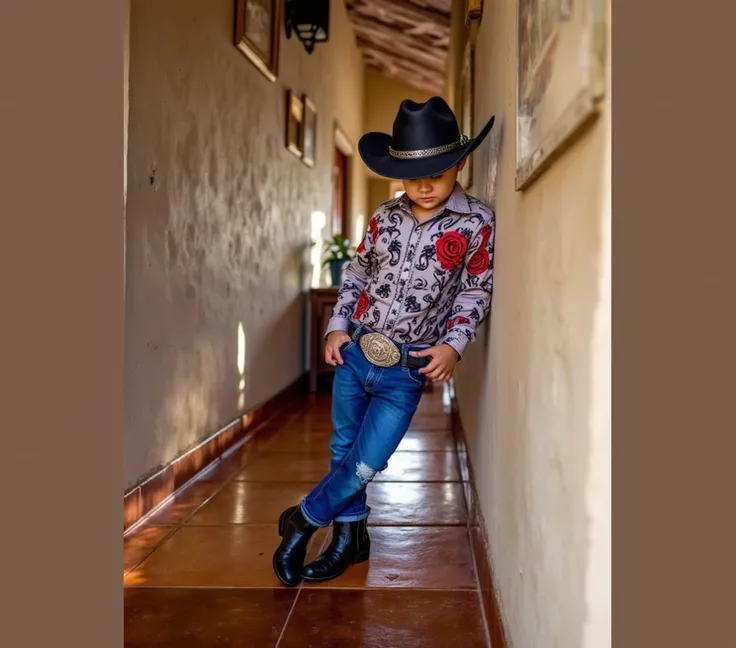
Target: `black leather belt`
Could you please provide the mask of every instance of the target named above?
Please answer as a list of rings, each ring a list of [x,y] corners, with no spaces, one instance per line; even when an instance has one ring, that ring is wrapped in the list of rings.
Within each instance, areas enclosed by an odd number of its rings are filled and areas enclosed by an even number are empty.
[[[384,340],[388,340],[396,349],[400,358],[396,364],[404,367],[418,369],[426,367],[431,361],[431,357],[426,357],[420,358],[409,355],[409,350],[419,350],[420,347],[407,344],[400,344],[384,336]],[[349,326],[348,333],[354,342],[360,346],[361,337],[376,335],[376,333],[362,326],[359,326],[351,322]],[[366,356],[369,361],[372,360]]]

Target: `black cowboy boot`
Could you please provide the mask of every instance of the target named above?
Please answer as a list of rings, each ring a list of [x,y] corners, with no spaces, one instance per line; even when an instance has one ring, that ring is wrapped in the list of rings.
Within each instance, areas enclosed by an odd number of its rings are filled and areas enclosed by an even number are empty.
[[[300,506],[294,506],[285,510],[280,516],[278,528],[282,540],[273,557],[273,567],[277,577],[285,586],[296,586],[301,580],[308,545],[312,536],[318,528],[307,521],[302,514]]]
[[[357,564],[368,560],[370,551],[370,540],[367,529],[367,519],[354,522],[334,522],[332,540],[325,552],[315,561],[305,567],[303,573],[304,580],[313,582],[331,580],[341,575],[352,564]]]

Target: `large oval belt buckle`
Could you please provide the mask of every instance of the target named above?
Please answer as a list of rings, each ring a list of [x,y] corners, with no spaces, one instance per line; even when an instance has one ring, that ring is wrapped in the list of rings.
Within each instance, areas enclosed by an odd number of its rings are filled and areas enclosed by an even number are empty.
[[[360,339],[360,346],[366,358],[373,364],[377,366],[386,368],[394,366],[400,362],[401,357],[398,349],[394,343],[388,338],[378,333],[372,333],[364,335]]]

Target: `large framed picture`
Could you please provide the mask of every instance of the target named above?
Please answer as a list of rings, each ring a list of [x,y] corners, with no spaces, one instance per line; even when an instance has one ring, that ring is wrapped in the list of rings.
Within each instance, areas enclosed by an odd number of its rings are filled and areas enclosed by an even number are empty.
[[[297,157],[302,158],[303,154],[304,103],[299,97],[290,90],[287,90],[286,97],[286,148]]]
[[[304,163],[310,167],[314,167],[316,155],[316,143],[317,113],[316,108],[313,102],[304,94],[303,103],[303,112],[304,116],[303,123],[303,140],[302,147],[303,153],[302,158]]]
[[[235,25],[235,46],[271,81],[275,81],[278,74],[279,50],[279,42],[281,22],[281,0],[236,0]]]
[[[468,41],[464,53],[463,64],[460,87],[460,100],[461,104],[460,119],[460,125],[461,133],[471,138],[475,136],[474,129],[474,49],[472,44]],[[473,180],[473,156],[471,155],[467,160],[465,167],[459,175],[459,181],[461,185],[466,191],[471,188]]]
[[[604,60],[605,54],[605,35],[604,0],[518,0],[518,13],[517,125],[516,190],[523,190],[548,168],[557,156],[580,130],[598,114],[600,102],[605,92]]]

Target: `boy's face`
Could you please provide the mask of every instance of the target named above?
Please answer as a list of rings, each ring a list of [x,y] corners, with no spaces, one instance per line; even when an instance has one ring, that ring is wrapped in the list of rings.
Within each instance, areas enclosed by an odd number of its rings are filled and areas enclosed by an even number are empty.
[[[414,180],[407,180],[403,181],[404,188],[409,199],[414,203],[427,210],[431,210],[436,208],[445,203],[454,189],[457,179],[458,174],[465,166],[467,160],[462,160],[459,164],[447,171],[442,175]]]

